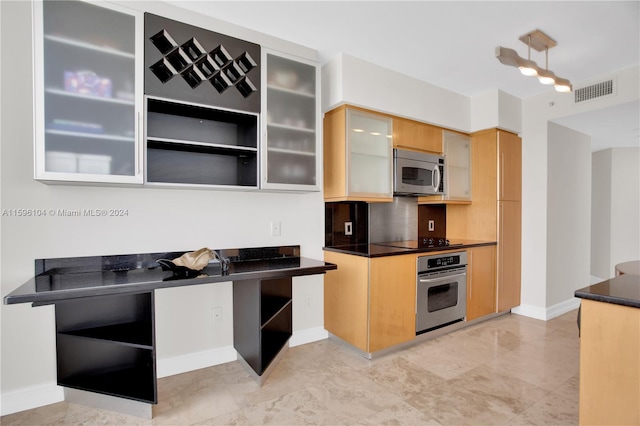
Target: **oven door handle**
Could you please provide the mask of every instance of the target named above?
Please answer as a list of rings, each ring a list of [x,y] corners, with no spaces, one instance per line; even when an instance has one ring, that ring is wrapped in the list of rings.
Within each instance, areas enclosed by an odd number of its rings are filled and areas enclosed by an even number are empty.
[[[441,280],[444,279],[449,279],[453,278],[462,277],[466,275],[466,271],[464,272],[458,273],[450,275],[442,275],[437,277],[429,278],[421,278],[419,277],[418,279],[420,283],[428,283]]]

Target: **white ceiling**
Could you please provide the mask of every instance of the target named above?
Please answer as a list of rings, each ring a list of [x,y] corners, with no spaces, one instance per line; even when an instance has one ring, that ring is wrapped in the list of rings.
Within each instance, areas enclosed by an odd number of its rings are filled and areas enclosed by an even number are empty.
[[[525,58],[528,47],[518,38],[535,29],[540,29],[557,41],[557,46],[549,50],[549,68],[559,76],[570,80],[575,85],[640,63],[640,1],[313,1],[190,1],[183,0],[170,3],[315,49],[319,52],[322,65],[342,52],[467,96],[472,96],[491,90],[498,89],[524,99],[554,89],[541,84],[534,78],[522,76],[516,68],[503,65],[495,57],[495,47],[500,46],[514,49]],[[625,106],[556,121],[561,124],[592,136],[592,150],[614,146],[639,146],[640,109],[637,101]],[[541,66],[545,63],[544,53],[532,49],[531,58]]]

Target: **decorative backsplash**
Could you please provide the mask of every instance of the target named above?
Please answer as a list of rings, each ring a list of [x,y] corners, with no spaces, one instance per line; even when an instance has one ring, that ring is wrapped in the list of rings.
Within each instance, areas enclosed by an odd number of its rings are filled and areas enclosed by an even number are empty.
[[[145,17],[145,94],[239,110],[260,113],[260,46],[256,44],[151,14],[147,13]]]

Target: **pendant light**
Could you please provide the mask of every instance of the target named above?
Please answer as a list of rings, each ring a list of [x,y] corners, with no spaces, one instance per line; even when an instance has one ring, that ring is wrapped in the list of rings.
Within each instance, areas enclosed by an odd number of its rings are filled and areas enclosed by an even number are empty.
[[[573,89],[569,80],[556,76],[555,73],[548,68],[548,50],[557,45],[556,41],[537,29],[518,38],[528,46],[528,58],[526,59],[520,57],[515,50],[506,48],[499,46],[496,50],[496,56],[499,61],[506,65],[517,67],[523,75],[530,76],[536,76],[542,84],[549,85],[554,84],[555,89],[559,92],[569,92]],[[535,62],[531,60],[531,49],[532,47],[539,52],[545,51],[545,69],[540,68]]]

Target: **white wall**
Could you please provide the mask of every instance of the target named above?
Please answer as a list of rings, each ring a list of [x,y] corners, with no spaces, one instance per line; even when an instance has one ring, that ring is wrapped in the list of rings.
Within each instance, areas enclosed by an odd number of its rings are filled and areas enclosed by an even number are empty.
[[[470,99],[464,96],[346,54],[340,54],[323,67],[322,79],[323,89],[322,111],[326,112],[343,103],[359,106],[456,130],[468,132],[470,128]]]
[[[591,275],[600,280],[604,280],[611,276],[610,270],[611,260],[611,187],[612,173],[611,160],[612,150],[608,149],[592,153],[592,197],[591,216],[592,220],[591,225]]]
[[[552,91],[523,100],[522,118],[523,122],[522,139],[523,156],[522,245],[522,305],[513,311],[523,314],[545,319],[556,313],[561,313],[555,306],[548,303],[547,262],[547,251],[550,243],[547,237],[549,215],[554,214],[569,206],[561,204],[549,211],[547,195],[549,169],[548,164],[548,147],[547,130],[549,121],[559,118],[596,110],[637,100],[640,93],[639,66],[618,71],[615,76],[618,84],[617,95],[585,102],[574,105],[572,93],[564,94]],[[571,300],[567,300],[567,307],[572,307]],[[575,82],[574,87],[581,87],[579,82]],[[589,210],[582,215],[591,215]]]
[[[127,217],[41,217],[31,218],[3,216],[1,220],[1,286],[3,298],[34,275],[34,258],[96,255],[195,249],[202,247],[223,248],[286,245],[300,245],[303,256],[322,259],[324,238],[324,205],[321,193],[294,194],[129,187],[111,187],[48,185],[33,180],[33,101],[31,67],[32,62],[31,19],[30,2],[2,2],[1,7],[1,142],[1,209],[35,209],[120,208],[130,212]],[[233,348],[231,283],[156,291],[156,319],[158,370],[160,376],[236,359]],[[61,394],[56,386],[54,318],[52,306],[34,308],[27,304],[1,306],[1,373],[2,415],[61,399]],[[294,278],[293,314],[294,344],[327,337],[323,327],[323,276]],[[224,29],[248,40],[315,59],[315,52],[226,24],[158,3],[122,2],[128,6],[151,7],[153,12],[202,26],[210,25],[217,31]],[[282,237],[270,236],[270,223],[273,219],[282,222]],[[223,307],[223,323],[213,323],[211,312],[213,307]]]
[[[589,285],[590,268],[591,192],[591,137],[554,123],[548,123],[548,148],[547,225],[547,269],[546,273],[547,291],[546,308],[573,299],[575,290]]]

